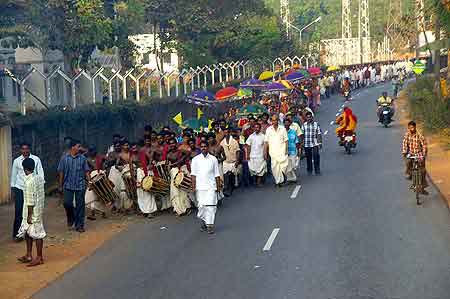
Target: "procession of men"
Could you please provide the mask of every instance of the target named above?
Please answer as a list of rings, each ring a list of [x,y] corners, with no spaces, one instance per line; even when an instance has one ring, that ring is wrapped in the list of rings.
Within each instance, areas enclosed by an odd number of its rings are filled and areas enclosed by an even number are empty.
[[[321,107],[320,95],[328,96],[335,92],[335,82],[339,82],[338,90],[342,88],[341,75],[329,73],[318,80],[313,79],[307,85],[297,86],[299,93],[267,95],[263,94],[240,102],[240,108],[255,105],[263,106],[266,112],[249,113],[243,118],[237,116],[237,109],[231,108],[210,124],[209,128],[177,128],[168,125],[158,130],[147,124],[143,129],[144,133],[136,143],[119,134],[114,134],[110,145],[104,153],[99,153],[95,145],[89,145],[69,136],[64,139],[65,145],[57,170],[59,191],[63,198],[63,204],[66,214],[67,228],[82,233],[86,231],[85,218],[95,222],[100,215],[105,218],[112,214],[125,215],[136,213],[146,218],[152,218],[163,213],[172,213],[178,217],[190,215],[195,209],[201,230],[210,234],[215,234],[215,216],[218,208],[237,191],[250,187],[274,186],[278,188],[300,182],[299,167],[304,164],[308,175],[321,176],[320,155],[322,147],[322,132],[319,124],[314,117]],[[16,204],[16,217],[13,230],[13,237],[17,242],[24,238],[28,240],[41,240],[46,236],[42,221],[44,171],[39,158],[31,154],[30,144],[24,142],[21,146],[21,155],[14,161],[11,184]],[[43,263],[41,243],[37,242],[41,249],[37,260],[32,260],[30,250],[18,260],[35,266]],[[30,231],[30,222],[23,223],[21,215],[28,220],[28,212],[41,222]],[[354,82],[353,88],[371,85],[358,76],[358,83]],[[352,78],[348,70],[343,70],[344,78]],[[316,88],[321,91],[316,95],[307,91]],[[380,79],[388,78],[390,71],[386,71]],[[34,213],[26,204],[39,208]],[[38,191],[39,196],[31,195]]]

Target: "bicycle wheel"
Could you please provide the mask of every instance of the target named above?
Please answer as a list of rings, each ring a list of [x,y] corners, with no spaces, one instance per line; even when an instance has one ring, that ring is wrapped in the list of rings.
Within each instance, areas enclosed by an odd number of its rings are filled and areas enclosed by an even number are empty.
[[[420,197],[421,187],[421,176],[419,168],[415,165],[412,171],[412,181],[413,183],[416,200],[417,205],[421,205]]]

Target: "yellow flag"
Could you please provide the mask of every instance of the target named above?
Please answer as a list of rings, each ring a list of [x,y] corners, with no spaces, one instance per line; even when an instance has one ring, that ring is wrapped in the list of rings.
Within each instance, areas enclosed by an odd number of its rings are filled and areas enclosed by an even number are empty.
[[[173,118],[174,122],[178,124],[179,125],[181,125],[183,123],[183,119],[181,111],[180,113],[179,113],[174,117]]]
[[[204,113],[199,109],[201,108],[197,108],[197,118],[200,119],[203,115]]]
[[[214,119],[209,119],[208,122],[208,129],[211,130],[212,128],[212,124],[214,121]]]

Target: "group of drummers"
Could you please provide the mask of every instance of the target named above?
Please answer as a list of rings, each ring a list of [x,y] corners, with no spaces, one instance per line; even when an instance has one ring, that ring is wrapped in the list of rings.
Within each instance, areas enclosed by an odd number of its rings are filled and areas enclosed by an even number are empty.
[[[125,214],[136,211],[149,218],[153,217],[157,211],[172,209],[179,216],[190,214],[192,205],[195,205],[195,198],[191,192],[190,163],[191,159],[200,152],[197,148],[198,141],[194,138],[192,130],[184,130],[181,144],[175,133],[166,127],[157,134],[150,126],[146,126],[143,138],[140,143],[133,143],[118,134],[114,134],[112,144],[105,155],[99,154],[94,147],[88,148],[85,154],[91,169],[89,187],[85,196],[86,205],[92,212],[87,219],[95,220],[95,215],[99,210],[105,217],[109,211]]]

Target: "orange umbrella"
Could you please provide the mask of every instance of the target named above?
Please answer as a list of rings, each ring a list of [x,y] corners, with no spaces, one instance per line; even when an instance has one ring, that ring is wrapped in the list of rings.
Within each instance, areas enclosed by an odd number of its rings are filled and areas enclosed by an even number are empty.
[[[215,96],[217,100],[223,100],[234,97],[238,94],[238,89],[234,87],[227,87],[217,91]]]

